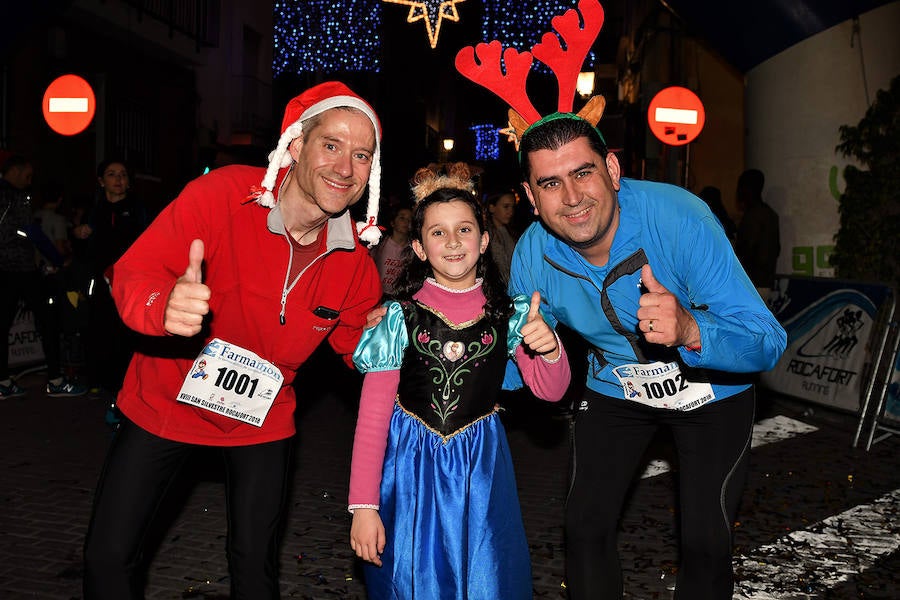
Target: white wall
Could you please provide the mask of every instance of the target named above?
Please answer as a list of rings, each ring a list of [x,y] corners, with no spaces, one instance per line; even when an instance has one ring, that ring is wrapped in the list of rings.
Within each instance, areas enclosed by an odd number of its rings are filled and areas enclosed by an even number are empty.
[[[223,0],[220,7],[219,40],[218,46],[197,48],[196,41],[183,34],[169,31],[169,26],[152,17],[140,15],[136,7],[121,1],[105,0],[74,0],[73,9],[79,13],[86,13],[96,19],[109,22],[136,39],[141,39],[155,46],[163,56],[167,56],[195,70],[199,97],[197,123],[199,128],[218,132],[218,142],[227,144],[232,142],[232,128],[235,118],[240,115],[243,103],[259,104],[266,113],[270,113],[273,11],[271,3]],[[248,74],[243,72],[243,28],[245,24],[259,33],[262,39],[256,72],[257,82],[248,80]],[[276,115],[275,120],[280,123],[281,115]]]
[[[834,150],[839,142],[839,126],[856,125],[864,115],[868,105],[863,75],[868,83],[868,101],[874,101],[877,90],[887,88],[891,79],[900,73],[900,7],[899,0],[860,15],[860,37],[853,38],[853,21],[849,20],[803,41],[752,69],[746,76],[746,167],[761,169],[767,177],[763,197],[780,215],[781,243],[778,273],[833,276],[833,270],[827,266],[827,257],[839,227],[838,202],[829,184],[830,171],[837,169],[837,191],[844,191],[843,168],[849,162]]]
[[[270,99],[273,24],[272,7],[269,3],[241,2],[225,2],[221,6],[221,24],[219,46],[215,48],[206,48],[201,52],[203,64],[196,69],[198,93],[200,97],[199,113],[198,118],[200,127],[217,130],[219,143],[227,144],[232,143],[232,127],[236,116],[241,112],[242,102],[249,100],[245,90],[246,86],[253,86],[255,82],[245,80],[249,74],[243,72],[243,28],[245,24],[262,35],[262,43],[257,73]],[[281,114],[274,117],[280,124]]]

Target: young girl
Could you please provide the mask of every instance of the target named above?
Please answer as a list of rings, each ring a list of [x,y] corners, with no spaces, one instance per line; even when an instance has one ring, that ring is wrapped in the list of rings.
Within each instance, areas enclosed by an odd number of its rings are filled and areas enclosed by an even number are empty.
[[[413,258],[398,281],[397,296],[378,325],[365,331],[353,359],[365,376],[353,452],[350,487],[351,547],[364,561],[369,599],[523,599],[532,597],[530,559],[517,496],[512,460],[496,403],[500,389],[520,387],[519,373],[539,397],[555,402],[564,394],[570,378],[568,363],[559,341],[539,313],[540,294],[510,300],[499,283],[492,262],[484,257],[490,236],[481,228],[483,214],[465,174],[423,177],[421,170],[414,191],[417,199],[411,231]]]

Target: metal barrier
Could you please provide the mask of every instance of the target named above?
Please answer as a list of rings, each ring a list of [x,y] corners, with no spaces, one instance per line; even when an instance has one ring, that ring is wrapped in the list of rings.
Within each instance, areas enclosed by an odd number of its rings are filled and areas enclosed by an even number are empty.
[[[865,447],[867,451],[875,444],[894,434],[900,434],[900,351],[900,324],[897,320],[896,309],[896,302],[893,302],[882,323],[883,334],[880,347],[872,366],[872,374],[868,392],[864,398],[861,413],[862,417],[854,439],[854,447],[858,445],[860,438],[863,434],[864,425],[869,424]]]

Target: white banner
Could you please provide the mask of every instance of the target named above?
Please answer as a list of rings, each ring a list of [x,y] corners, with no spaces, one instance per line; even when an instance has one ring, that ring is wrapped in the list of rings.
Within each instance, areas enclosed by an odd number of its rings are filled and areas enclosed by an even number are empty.
[[[20,301],[16,317],[9,332],[8,341],[8,357],[10,370],[42,363],[44,359],[40,335],[36,328],[32,312],[25,310],[24,304]]]
[[[792,396],[854,412],[859,411],[863,367],[870,359],[869,339],[879,305],[891,295],[888,286],[841,281],[835,279],[782,277],[777,280],[771,303],[773,311],[787,331],[789,344],[776,367],[762,375],[762,382],[771,389]]]

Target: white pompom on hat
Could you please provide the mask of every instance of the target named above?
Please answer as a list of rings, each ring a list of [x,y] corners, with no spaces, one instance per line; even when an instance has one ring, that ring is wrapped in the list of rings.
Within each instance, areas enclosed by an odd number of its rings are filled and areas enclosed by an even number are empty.
[[[366,215],[366,222],[357,222],[357,231],[361,240],[373,245],[379,241],[381,234],[377,222],[380,194],[381,160],[381,128],[378,118],[371,106],[341,82],[325,82],[309,89],[294,98],[287,104],[281,128],[282,132],[275,149],[269,154],[269,163],[260,189],[255,189],[253,195],[261,206],[273,207],[276,201],[272,192],[280,169],[290,166],[292,159],[288,150],[290,143],[302,134],[302,121],[336,107],[350,107],[360,110],[371,120],[375,131],[376,146],[374,151],[368,185],[368,199]]]

